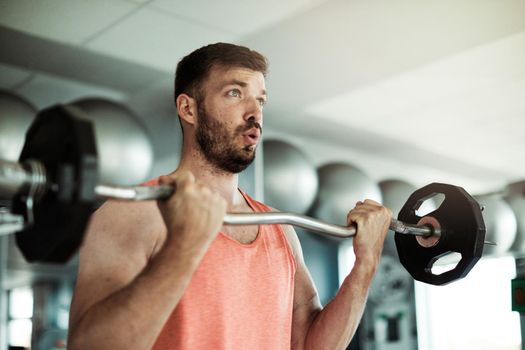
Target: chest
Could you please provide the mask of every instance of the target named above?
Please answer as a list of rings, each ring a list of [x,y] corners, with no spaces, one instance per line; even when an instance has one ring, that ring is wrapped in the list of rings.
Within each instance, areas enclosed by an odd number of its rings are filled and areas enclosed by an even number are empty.
[[[290,349],[291,331],[293,308],[295,263],[280,229],[265,225],[260,227],[260,236],[253,245],[241,246],[222,234],[217,237],[208,250],[194,274],[181,299],[158,337],[156,349],[176,348],[181,349]],[[232,234],[244,233],[246,229],[253,234],[253,230],[248,227],[238,226]]]
[[[236,225],[224,225],[221,230],[226,235],[242,244],[248,244],[253,242],[257,237],[259,230],[259,225],[244,225],[240,226]]]
[[[259,232],[259,225],[223,225],[220,232],[222,232],[234,240],[242,244],[250,244],[256,239]],[[231,212],[246,213],[253,213],[253,209],[250,207],[246,201],[242,200],[240,204],[232,208],[231,207]]]

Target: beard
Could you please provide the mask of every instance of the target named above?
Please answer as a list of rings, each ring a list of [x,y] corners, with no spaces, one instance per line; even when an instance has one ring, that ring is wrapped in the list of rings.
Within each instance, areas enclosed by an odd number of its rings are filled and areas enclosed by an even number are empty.
[[[201,102],[198,107],[198,117],[197,115],[198,125],[196,131],[196,139],[206,160],[218,169],[230,173],[236,174],[241,172],[247,168],[255,159],[256,147],[250,145],[242,147],[236,145],[235,140],[245,132],[255,127],[262,131],[260,124],[249,118],[245,125],[240,125],[232,132],[228,129],[226,124],[209,116],[205,108]]]

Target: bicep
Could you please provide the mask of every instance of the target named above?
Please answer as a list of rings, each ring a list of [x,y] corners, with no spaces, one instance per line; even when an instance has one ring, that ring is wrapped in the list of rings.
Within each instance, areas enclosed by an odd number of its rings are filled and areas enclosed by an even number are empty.
[[[294,254],[296,262],[296,268],[294,288],[294,302],[292,328],[292,344],[301,344],[303,343],[311,323],[317,314],[322,308],[313,280],[304,261],[303,254],[300,242],[294,229],[290,226],[283,226],[289,244]]]
[[[147,262],[149,248],[144,245],[144,241],[137,234],[137,227],[135,208],[126,208],[120,203],[107,203],[94,214],[88,226],[84,241],[80,251],[80,261],[74,295],[71,306],[70,321],[73,326],[90,307],[127,285],[141,272]]]

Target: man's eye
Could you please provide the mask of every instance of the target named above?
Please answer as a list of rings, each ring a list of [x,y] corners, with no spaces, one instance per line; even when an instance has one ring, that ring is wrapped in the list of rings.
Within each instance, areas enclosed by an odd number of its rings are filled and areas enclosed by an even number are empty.
[[[228,91],[228,96],[235,97],[240,97],[241,94],[239,90],[237,89],[233,89]]]
[[[258,101],[261,107],[263,107],[267,102],[267,101],[263,99],[259,99]]]

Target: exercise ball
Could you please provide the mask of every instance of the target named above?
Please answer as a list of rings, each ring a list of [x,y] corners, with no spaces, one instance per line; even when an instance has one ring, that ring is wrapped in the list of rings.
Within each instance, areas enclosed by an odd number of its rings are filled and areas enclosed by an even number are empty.
[[[513,211],[516,217],[517,223],[517,230],[516,237],[510,249],[511,252],[516,253],[521,253],[525,252],[525,181],[519,181],[506,186],[504,199],[509,205]]]
[[[496,245],[485,245],[484,250],[484,255],[496,254],[495,255],[504,253],[508,251],[514,242],[517,234],[517,223],[516,216],[510,206],[501,196],[495,195],[487,195],[483,196],[475,196],[476,201],[484,208],[482,213],[486,228],[486,236],[484,240],[496,243]]]
[[[382,198],[382,204],[392,210],[392,217],[397,219],[399,212],[410,196],[416,189],[416,187],[404,181],[395,179],[387,179],[379,182]],[[389,233],[385,239],[384,250],[385,253],[397,256],[397,251],[394,238],[394,234]]]
[[[311,160],[298,148],[288,143],[276,140],[268,140],[263,142],[264,186],[264,197],[267,204],[282,211],[287,211],[297,213],[305,213],[311,205],[317,192],[318,186],[318,179],[316,169]]]
[[[516,237],[511,247],[511,251],[521,253],[525,252],[525,198],[522,194],[518,196],[511,196],[505,199],[513,211],[516,217],[517,223],[517,230]]]
[[[146,180],[150,173],[154,157],[152,144],[145,127],[129,109],[119,103],[99,98],[91,98],[77,101],[72,104],[83,110],[87,119],[92,121],[95,127],[97,147],[99,158],[100,182],[121,185],[135,185]]]
[[[36,115],[36,110],[29,102],[14,94],[5,90],[0,90],[0,159],[12,161],[18,161],[25,139],[26,132]]]
[[[348,212],[355,207],[357,201],[361,201],[365,199],[371,199],[381,203],[382,196],[379,187],[369,176],[359,169],[349,164],[341,163],[330,163],[318,168],[319,184],[318,194],[313,205],[311,212],[313,216],[329,223],[341,225],[346,225],[346,220]]]

